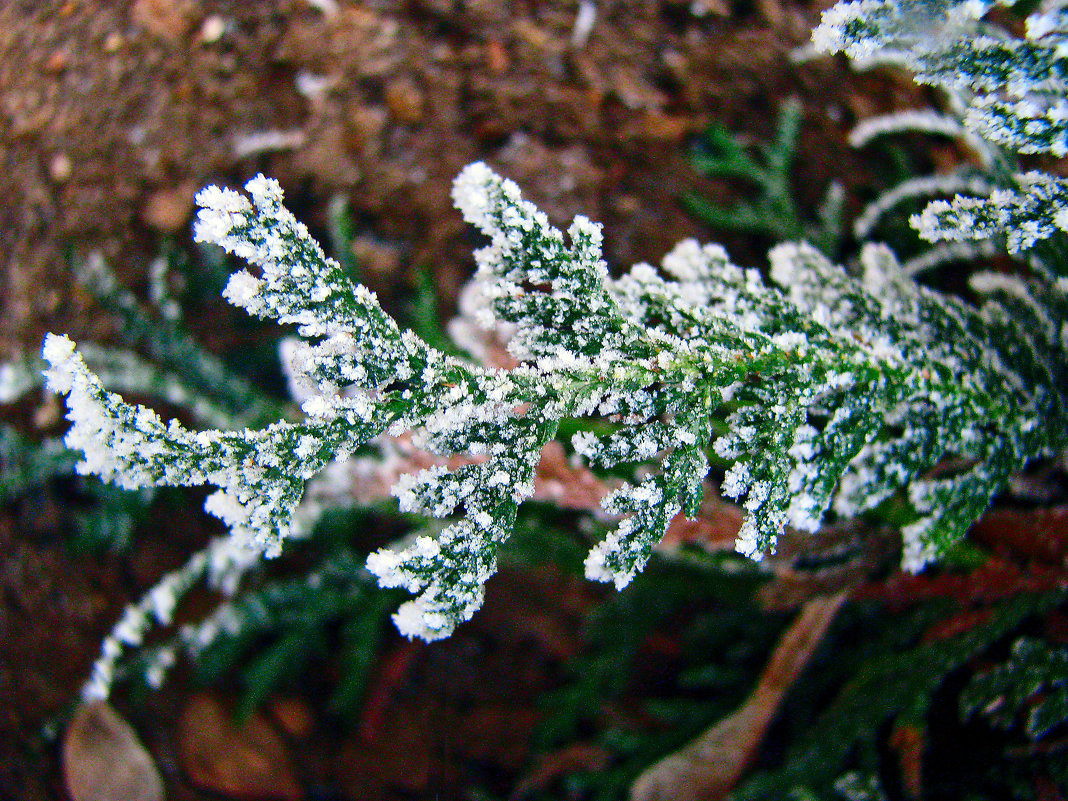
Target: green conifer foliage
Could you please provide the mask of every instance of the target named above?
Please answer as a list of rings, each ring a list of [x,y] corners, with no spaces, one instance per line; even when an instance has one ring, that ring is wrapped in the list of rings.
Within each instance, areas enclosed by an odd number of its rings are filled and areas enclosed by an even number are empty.
[[[907,492],[918,516],[905,530],[904,565],[917,570],[956,541],[1015,470],[1065,445],[1065,284],[989,276],[981,286],[991,297],[980,309],[923,288],[904,275],[889,249],[869,243],[861,253],[861,275],[853,277],[810,245],[786,243],[771,250],[770,284],[758,271],[733,265],[721,247],[682,241],[657,268],[641,264],[614,280],[601,257],[601,227],[579,216],[564,236],[509,182],[478,162],[459,174],[452,193],[458,209],[490,240],[477,254],[475,317],[484,326],[508,330],[514,370],[484,367],[442,352],[394,323],[367,289],[353,283],[283,206],[279,184],[260,176],[241,193],[210,187],[198,195],[197,240],[217,244],[255,268],[233,274],[223,295],[254,315],[296,325],[302,340],[291,352],[293,377],[305,396],[302,420],[253,429],[192,431],[104,390],[69,338],[51,335],[44,346],[49,386],[68,396],[69,446],[83,452],[80,469],[127,487],[212,484],[218,488],[205,507],[228,524],[234,542],[271,556],[294,531],[293,516],[309,479],[375,437],[415,432],[422,447],[439,455],[469,457],[460,468],[438,466],[401,478],[394,491],[403,509],[453,519],[437,536],[420,536],[404,550],[372,553],[367,566],[384,587],[404,587],[418,596],[394,615],[401,632],[431,640],[446,636],[481,605],[485,580],[496,570],[498,545],[511,533],[518,505],[531,495],[541,451],[563,421],[604,420],[609,426],[579,432],[570,442],[576,454],[595,467],[652,466],[607,497],[603,506],[621,521],[587,556],[586,575],[622,587],[641,569],[676,513],[697,514],[711,451],[732,464],[723,481],[723,494],[742,500],[747,514],[737,547],[752,558],[773,547],[784,525],[815,531],[828,511],[854,516],[899,491]],[[930,473],[950,456],[959,467],[952,475]],[[712,422],[724,419],[729,430],[716,438]]]

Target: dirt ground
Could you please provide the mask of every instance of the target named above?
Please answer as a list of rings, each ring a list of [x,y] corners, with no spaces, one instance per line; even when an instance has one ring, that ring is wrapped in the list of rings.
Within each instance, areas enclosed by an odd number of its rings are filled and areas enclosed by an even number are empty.
[[[579,3],[428,0],[405,2],[177,0],[8,2],[0,4],[0,237],[0,348],[5,356],[37,348],[47,329],[82,337],[102,330],[87,297],[71,280],[71,263],[99,248],[134,291],[144,291],[147,265],[165,241],[189,247],[193,195],[210,182],[236,186],[260,171],[279,179],[295,212],[319,231],[333,197],[345,197],[357,224],[355,254],[388,309],[408,294],[416,270],[429,268],[446,310],[471,269],[474,238],[448,200],[451,180],[466,163],[483,158],[515,181],[559,225],[578,212],[604,223],[607,257],[613,265],[656,260],[685,235],[724,242],[741,263],[760,264],[766,242],[701,226],[679,203],[682,193],[695,190],[722,202],[739,196],[742,186],[698,177],[687,157],[693,139],[713,121],[761,141],[772,133],[778,108],[788,97],[799,97],[804,111],[796,180],[801,201],[813,206],[834,177],[848,185],[847,214],[873,193],[879,167],[848,147],[844,135],[856,121],[884,109],[922,105],[929,99],[900,75],[855,75],[838,59],[792,64],[788,54],[805,41],[820,9],[774,0],[598,1],[590,30],[577,27]],[[434,651],[390,641],[384,659],[401,665],[395,707],[369,739],[325,745],[328,733],[311,727],[292,769],[304,786],[330,787],[322,798],[450,798],[473,763],[506,789],[524,760],[536,693],[551,682],[586,590],[564,578],[503,578],[475,626]],[[55,746],[40,736],[41,726],[66,710],[120,608],[202,541],[210,524],[196,511],[158,521],[131,556],[73,558],[65,549],[63,510],[45,496],[4,511],[0,525],[0,798],[35,800],[63,796]],[[182,711],[211,709],[215,697],[182,698],[172,689],[131,714],[159,757],[172,799],[221,797],[195,789],[172,762]],[[299,699],[285,709],[298,718],[315,703]],[[436,742],[418,721],[434,721]],[[527,609],[518,626],[508,612]],[[198,331],[209,344],[219,332]]]

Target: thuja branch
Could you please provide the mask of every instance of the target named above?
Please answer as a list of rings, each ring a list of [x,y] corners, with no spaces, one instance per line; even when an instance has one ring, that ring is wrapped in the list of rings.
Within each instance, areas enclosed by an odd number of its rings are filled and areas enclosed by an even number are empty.
[[[383,586],[402,586],[418,596],[394,615],[401,632],[430,640],[446,636],[481,605],[484,583],[496,569],[498,547],[511,533],[518,505],[531,496],[540,454],[564,420],[588,422],[570,443],[577,457],[598,468],[633,469],[634,479],[606,496],[603,507],[621,520],[585,561],[588,578],[627,585],[677,514],[697,514],[712,451],[733,463],[722,482],[725,495],[743,500],[747,514],[737,548],[753,558],[772,547],[784,525],[814,531],[828,512],[851,517],[898,492],[907,492],[917,515],[905,532],[905,565],[916,570],[956,540],[1015,469],[1065,443],[1064,346],[1058,330],[1022,325],[1013,305],[1063,312],[1065,288],[993,282],[990,292],[1003,297],[980,310],[921,288],[904,275],[888,249],[869,245],[862,254],[863,276],[854,279],[807,244],[785,244],[771,251],[771,285],[756,271],[733,266],[722,248],[683,241],[664,259],[660,271],[643,264],[614,280],[601,257],[601,228],[581,216],[562,234],[508,182],[479,162],[463,170],[452,194],[464,217],[490,239],[478,253],[471,313],[480,325],[505,332],[516,366],[508,370],[470,363],[437,350],[391,320],[368,289],[354,285],[283,206],[279,185],[260,176],[245,186],[250,197],[212,186],[200,193],[196,236],[246,260],[255,270],[233,274],[223,295],[252,314],[296,325],[302,341],[292,351],[290,369],[302,392],[304,420],[243,431],[192,431],[105,391],[67,338],[49,336],[44,349],[50,387],[68,395],[69,445],[84,452],[81,469],[126,487],[209,484],[218,487],[205,506],[228,524],[233,538],[271,555],[291,532],[306,480],[375,437],[413,432],[420,447],[440,456],[464,456],[462,467],[437,466],[401,478],[393,490],[403,508],[453,520],[437,537],[419,536],[407,549],[372,553],[367,565]],[[966,468],[949,477],[931,478],[928,471],[949,455],[965,460]],[[728,433],[714,438],[713,421],[726,419]]]

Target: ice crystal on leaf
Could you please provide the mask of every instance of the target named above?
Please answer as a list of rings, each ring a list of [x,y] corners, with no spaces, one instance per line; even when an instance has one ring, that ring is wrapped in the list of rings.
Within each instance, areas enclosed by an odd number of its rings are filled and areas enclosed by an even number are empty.
[[[290,383],[299,389],[305,418],[260,429],[192,431],[105,391],[66,337],[49,336],[44,348],[50,387],[68,395],[69,444],[84,453],[81,469],[125,486],[210,484],[219,488],[205,506],[229,524],[232,541],[272,553],[303,524],[295,512],[308,480],[374,437],[414,432],[420,446],[439,456],[465,458],[400,477],[393,491],[403,509],[451,519],[436,537],[420,536],[399,550],[379,550],[366,563],[384,587],[403,587],[417,596],[394,615],[401,633],[430,640],[446,636],[479,607],[501,543],[511,534],[518,505],[532,495],[541,452],[564,420],[578,420],[582,429],[571,441],[575,454],[596,468],[634,469],[634,479],[609,494],[603,506],[620,521],[586,559],[587,576],[624,587],[642,567],[676,514],[697,515],[712,452],[733,462],[723,482],[723,492],[742,501],[747,514],[737,547],[754,558],[772,547],[784,525],[813,531],[832,507],[839,515],[855,515],[896,492],[907,492],[919,515],[906,537],[906,564],[916,569],[959,537],[1013,470],[1064,443],[1064,337],[1056,321],[1066,303],[1063,287],[979,280],[993,299],[980,310],[916,286],[885,247],[870,246],[863,252],[863,276],[852,277],[807,244],[783,244],[771,251],[771,284],[756,270],[735,266],[721,247],[684,240],[656,267],[641,264],[614,280],[601,257],[601,227],[579,216],[564,235],[520,195],[518,187],[479,162],[460,173],[452,194],[463,216],[487,237],[465,307],[480,324],[501,327],[516,366],[508,370],[481,366],[446,355],[396,325],[366,288],[354,285],[283,206],[278,184],[258,176],[241,193],[209,187],[198,195],[197,240],[216,243],[253,267],[232,276],[224,295],[253,314],[296,325],[301,339],[285,346]],[[950,477],[932,478],[930,470],[950,454],[969,466]],[[716,420],[726,420],[727,434],[713,436]]]

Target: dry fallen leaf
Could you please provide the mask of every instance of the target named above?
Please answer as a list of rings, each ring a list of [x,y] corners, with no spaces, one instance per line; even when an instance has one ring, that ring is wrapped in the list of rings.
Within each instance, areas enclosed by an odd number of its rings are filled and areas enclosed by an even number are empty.
[[[151,757],[130,725],[104,701],[85,704],[77,710],[67,729],[62,746],[63,770],[67,791],[72,801],[162,801],[164,794],[162,780]]]
[[[232,713],[219,700],[208,694],[200,694],[193,697],[184,710],[179,725],[179,744],[182,766],[193,783],[200,787],[238,799],[277,799],[281,801],[301,801],[305,796],[297,781],[287,748],[278,733],[263,714],[255,713],[240,726],[234,722]]]
[[[787,691],[808,662],[847,596],[844,592],[833,596],[814,599],[808,602],[779,642],[751,695],[739,709],[717,723],[683,748],[646,769],[631,787],[630,801],[711,801],[725,797],[752,763]]]
[[[1068,506],[1054,506],[1049,508],[1035,509],[1016,509],[1006,508],[990,510],[971,528],[970,538],[986,545],[997,552],[1004,553],[1017,558],[1022,557],[1050,563],[1060,566],[1068,565]]]
[[[586,467],[572,463],[566,454],[562,444],[556,441],[550,441],[543,449],[536,477],[534,499],[554,503],[563,508],[595,512],[599,510],[602,500],[614,487],[600,479]]]
[[[289,737],[300,740],[308,738],[316,727],[315,713],[304,699],[296,697],[279,697],[271,700],[268,707],[272,719]]]
[[[889,746],[898,753],[902,788],[909,799],[918,799],[922,797],[923,784],[922,780],[923,758],[926,737],[924,730],[912,724],[898,724],[890,735]]]
[[[662,541],[655,546],[656,550],[662,553],[676,550],[683,545],[690,544],[697,545],[711,551],[719,551],[733,549],[745,515],[740,506],[721,498],[718,491],[706,485],[698,516],[692,520],[680,514],[673,519]]]
[[[513,801],[517,801],[537,790],[544,790],[560,777],[579,772],[599,772],[606,769],[610,761],[610,754],[601,746],[589,743],[579,742],[546,754],[539,758],[533,768],[527,772],[517,784],[510,797]]]

